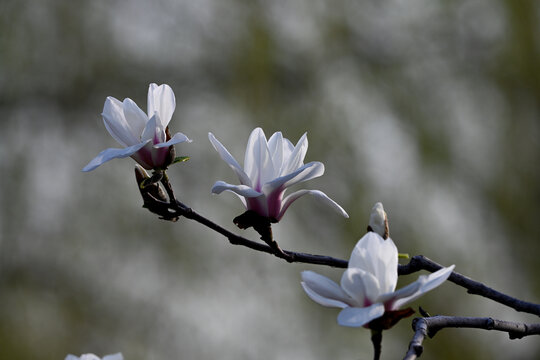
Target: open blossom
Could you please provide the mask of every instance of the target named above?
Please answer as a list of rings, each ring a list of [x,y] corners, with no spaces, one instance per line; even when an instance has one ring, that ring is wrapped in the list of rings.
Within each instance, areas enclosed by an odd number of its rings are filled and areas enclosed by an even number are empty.
[[[143,167],[148,170],[167,167],[171,162],[170,147],[178,143],[191,141],[187,136],[181,133],[177,133],[168,139],[167,127],[175,109],[175,97],[171,88],[165,84],[159,86],[153,83],[149,87],[148,94],[147,115],[142,111],[133,100],[127,98],[122,102],[113,97],[107,97],[102,114],[105,126],[110,135],[125,148],[110,148],[103,151],[84,167],[82,171],[89,171],[114,158],[122,158],[130,156]]]
[[[252,210],[264,217],[279,221],[292,203],[301,196],[308,194],[315,196],[329,205],[344,216],[349,217],[344,209],[324,193],[318,190],[299,190],[283,198],[286,190],[290,186],[324,175],[324,164],[317,162],[303,163],[308,147],[307,134],[303,135],[295,146],[279,132],[274,133],[267,141],[262,128],[255,128],[249,138],[245,154],[243,170],[236,160],[218,140],[209,132],[209,140],[221,157],[233,170],[239,178],[240,185],[232,185],[219,180],[213,185],[212,192],[218,194],[224,191],[230,191],[237,194],[248,210]]]
[[[413,301],[427,292],[442,284],[450,275],[454,268],[454,265],[439,270],[429,275],[422,275],[414,282],[396,291],[398,275],[398,252],[396,246],[390,238],[385,240],[378,234],[374,232],[368,232],[356,245],[351,255],[347,270],[343,273],[340,285],[324,276],[311,271],[302,272],[302,286],[309,297],[316,302],[324,306],[337,307],[342,309],[338,316],[338,323],[343,326],[358,327],[366,325],[373,320],[383,316],[386,311],[394,311],[406,304]]]
[[[123,357],[121,353],[117,353],[115,354],[107,355],[102,358],[100,358],[97,356],[93,354],[84,354],[79,357],[70,354],[66,356],[65,360],[123,360]]]

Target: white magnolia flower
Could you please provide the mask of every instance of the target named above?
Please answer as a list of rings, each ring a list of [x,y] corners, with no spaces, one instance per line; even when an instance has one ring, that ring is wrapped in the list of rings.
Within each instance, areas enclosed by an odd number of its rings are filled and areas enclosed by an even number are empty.
[[[343,274],[340,285],[324,276],[311,271],[302,272],[302,286],[309,297],[316,302],[324,306],[343,308],[338,317],[338,323],[343,326],[358,327],[366,325],[371,321],[380,317],[387,311],[394,311],[440,285],[449,277],[454,268],[454,265],[442,269],[429,275],[422,275],[414,282],[396,291],[398,275],[398,252],[396,246],[390,238],[385,240],[375,232],[368,232],[356,245],[351,255],[347,269]]]
[[[175,97],[171,88],[165,84],[158,86],[153,83],[149,85],[148,96],[148,114],[144,113],[133,100],[127,98],[122,102],[112,96],[106,98],[102,115],[106,129],[117,142],[125,148],[110,148],[103,151],[84,167],[82,171],[90,171],[113,158],[122,158],[130,156],[147,170],[165,167],[170,164],[169,153],[169,147],[175,144],[191,140],[185,134],[177,133],[168,140],[166,130],[175,109]]]
[[[97,356],[93,354],[84,354],[79,357],[70,354],[66,356],[65,360],[123,360],[123,357],[121,353],[117,353],[115,354],[107,355],[102,358],[102,359]]]
[[[287,188],[294,185],[324,175],[324,165],[320,162],[303,163],[308,147],[307,134],[303,135],[295,146],[279,132],[274,133],[267,141],[262,128],[255,128],[249,137],[244,160],[244,169],[242,169],[237,161],[215,137],[211,132],[208,139],[224,161],[233,169],[240,181],[240,185],[233,185],[218,180],[214,185],[211,192],[218,194],[224,191],[230,191],[237,194],[248,210],[252,210],[275,221],[279,221],[289,206],[302,195],[310,194],[325,202],[347,218],[348,216],[344,209],[324,193],[318,190],[300,190],[293,193],[284,198],[284,194]]]

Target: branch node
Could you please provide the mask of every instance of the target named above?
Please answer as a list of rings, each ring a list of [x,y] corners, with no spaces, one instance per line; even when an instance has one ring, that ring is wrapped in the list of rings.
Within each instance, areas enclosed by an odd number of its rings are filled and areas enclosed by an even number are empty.
[[[427,334],[429,338],[432,338],[438,333],[439,329],[436,329],[428,328]]]
[[[282,258],[289,262],[293,261],[290,256],[281,249],[278,244],[273,238],[271,223],[276,222],[267,217],[262,216],[252,210],[247,210],[247,211],[233,219],[234,224],[238,226],[241,229],[246,229],[252,227],[259,233],[261,240],[271,247],[275,256]]]
[[[232,236],[232,235],[227,237],[230,243],[234,245],[239,245],[240,243],[237,238],[236,236]]]
[[[422,345],[414,345],[413,348],[414,353],[419,357],[422,355],[423,351],[423,349],[424,349]]]
[[[285,251],[284,253],[288,256],[284,259],[288,262],[291,263],[297,261],[297,258],[295,253],[293,252]]]

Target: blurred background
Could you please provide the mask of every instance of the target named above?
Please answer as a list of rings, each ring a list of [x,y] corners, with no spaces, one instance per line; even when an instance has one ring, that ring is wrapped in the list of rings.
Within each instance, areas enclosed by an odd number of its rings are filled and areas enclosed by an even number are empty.
[[[168,83],[176,93],[177,107],[170,125],[172,132],[182,131],[195,141],[177,146],[177,153],[192,158],[168,171],[178,197],[197,211],[245,237],[257,240],[256,232],[236,230],[231,220],[244,209],[232,194],[210,195],[215,180],[238,181],[211,146],[206,135],[211,130],[241,163],[250,130],[261,125],[268,136],[278,130],[295,143],[306,130],[310,144],[306,161],[320,161],[326,164],[326,175],[305,184],[307,188],[323,190],[350,213],[348,221],[309,196],[296,201],[273,231],[282,248],[347,259],[356,241],[364,234],[372,205],[382,200],[389,215],[391,235],[402,253],[422,254],[501,291],[524,300],[540,303],[540,220],[540,3],[533,0],[497,0],[440,1],[418,0],[358,1],[338,0],[247,1],[237,0],[76,1],[0,0],[0,168],[2,172],[0,203],[0,359],[63,359],[67,354],[123,352],[125,359],[372,359],[368,330],[339,327],[335,321],[339,310],[318,306],[300,288],[300,272],[309,268],[339,281],[342,270],[287,262],[229,244],[215,233],[185,219],[169,224],[143,209],[133,174],[134,160],[113,160],[90,173],[80,171],[102,149],[118,146],[105,130],[100,116],[106,96],[134,99],[145,112],[148,83]],[[445,330],[425,342],[425,359],[537,359],[540,353],[538,337],[510,341],[504,333],[465,329]],[[495,317],[503,320],[537,322],[539,318],[511,310],[447,283],[412,304],[434,314]],[[409,318],[383,334],[383,360],[403,357],[412,334]],[[417,274],[400,279],[400,285],[414,281]]]

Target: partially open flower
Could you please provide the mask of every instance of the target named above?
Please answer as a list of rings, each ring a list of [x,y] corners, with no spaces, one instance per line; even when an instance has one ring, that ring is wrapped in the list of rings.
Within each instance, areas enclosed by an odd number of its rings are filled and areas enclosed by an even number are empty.
[[[443,283],[450,275],[454,269],[454,265],[439,270],[429,275],[422,275],[414,282],[396,291],[398,275],[398,251],[391,238],[383,239],[378,233],[369,232],[359,240],[354,249],[349,260],[348,269],[343,273],[340,285],[326,277],[311,271],[302,272],[302,286],[309,297],[316,302],[324,306],[343,308],[337,317],[339,325],[354,327],[368,326],[371,321],[379,318],[387,313],[395,311]]]
[[[89,171],[93,170],[102,164],[114,158],[122,158],[130,156],[147,170],[156,169],[164,169],[174,161],[174,144],[191,141],[187,136],[181,133],[176,133],[171,137],[168,132],[168,125],[175,109],[175,97],[171,88],[165,84],[159,86],[153,83],[149,85],[148,98],[148,114],[144,113],[133,100],[127,98],[122,102],[113,97],[107,97],[102,114],[105,126],[110,135],[125,148],[110,148],[103,151],[84,167],[82,171]]]
[[[249,138],[245,154],[243,170],[236,160],[216,138],[213,134],[209,132],[209,140],[221,157],[233,170],[239,178],[240,185],[232,185],[219,180],[213,185],[212,192],[218,194],[224,191],[230,191],[237,194],[247,209],[254,211],[261,216],[268,218],[274,221],[279,221],[292,203],[303,195],[310,194],[326,203],[345,217],[349,217],[344,209],[324,193],[318,190],[299,190],[283,198],[287,188],[294,185],[324,175],[324,164],[317,162],[303,163],[308,147],[307,137],[305,133],[295,146],[279,132],[275,133],[267,140],[262,128],[255,128]]]

